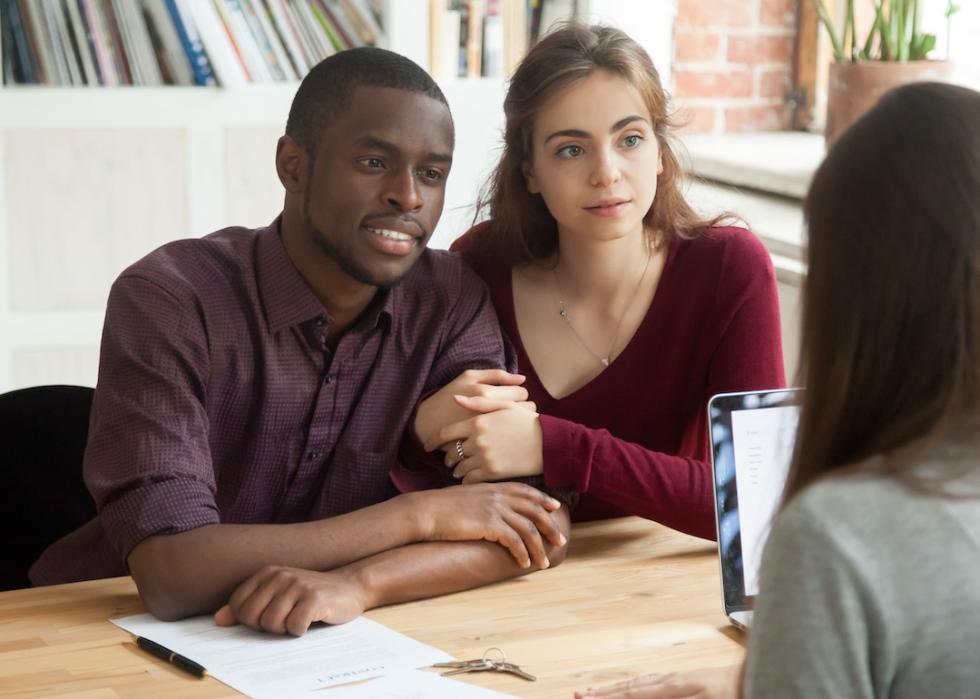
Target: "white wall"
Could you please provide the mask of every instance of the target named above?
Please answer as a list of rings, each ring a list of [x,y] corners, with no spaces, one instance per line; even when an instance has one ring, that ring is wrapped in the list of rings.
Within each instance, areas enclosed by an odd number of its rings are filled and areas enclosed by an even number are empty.
[[[592,23],[600,23],[614,26],[626,32],[646,49],[659,73],[665,86],[672,86],[672,50],[674,21],[676,13],[676,0],[647,0],[640,2],[633,0],[580,0],[580,6],[584,6],[583,20]]]
[[[948,0],[925,0],[922,22],[923,30],[936,34],[938,43],[933,58],[948,58],[958,64],[960,81],[976,89],[980,89],[980,0],[958,0],[959,9],[948,22],[944,16]]]

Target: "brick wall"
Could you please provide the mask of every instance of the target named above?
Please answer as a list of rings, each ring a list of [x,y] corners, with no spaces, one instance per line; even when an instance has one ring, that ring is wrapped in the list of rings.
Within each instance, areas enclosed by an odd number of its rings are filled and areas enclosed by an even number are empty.
[[[782,130],[789,128],[791,113],[786,101],[791,88],[793,57],[796,28],[797,0],[677,0],[677,13],[674,31],[673,94],[685,132],[706,133]]]

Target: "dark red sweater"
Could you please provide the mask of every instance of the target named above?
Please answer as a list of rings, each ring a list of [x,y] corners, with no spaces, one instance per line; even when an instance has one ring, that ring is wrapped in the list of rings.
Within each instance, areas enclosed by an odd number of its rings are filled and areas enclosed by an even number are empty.
[[[525,351],[516,325],[510,269],[474,258],[472,239],[483,228],[479,225],[452,244],[487,283],[504,332],[516,349],[520,373],[527,376],[526,386],[539,411],[543,435],[545,484],[554,488],[572,487],[583,495],[572,517],[577,521],[632,514],[654,520],[681,531],[705,538],[715,538],[706,407],[708,399],[716,393],[781,387],[785,386],[776,282],[770,257],[762,243],[750,231],[735,227],[714,227],[693,240],[675,240],[670,247],[655,297],[633,338],[611,365],[592,381],[564,398],[554,399],[543,387]]]

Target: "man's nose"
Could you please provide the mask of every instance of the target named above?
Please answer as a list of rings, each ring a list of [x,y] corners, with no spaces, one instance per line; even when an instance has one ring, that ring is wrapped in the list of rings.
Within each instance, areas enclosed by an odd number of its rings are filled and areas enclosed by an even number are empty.
[[[388,186],[384,195],[386,202],[399,210],[409,212],[417,212],[422,208],[424,201],[414,172],[406,171],[399,171],[391,175],[388,179]]]

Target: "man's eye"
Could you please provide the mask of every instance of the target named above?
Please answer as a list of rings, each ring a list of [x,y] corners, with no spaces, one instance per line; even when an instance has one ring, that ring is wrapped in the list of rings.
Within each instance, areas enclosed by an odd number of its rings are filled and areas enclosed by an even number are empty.
[[[443,178],[443,174],[440,170],[433,168],[426,168],[421,170],[421,176],[427,179],[435,182],[440,180]]]
[[[381,159],[377,158],[366,158],[361,161],[368,167],[374,169],[379,169],[384,167],[384,163]]]

